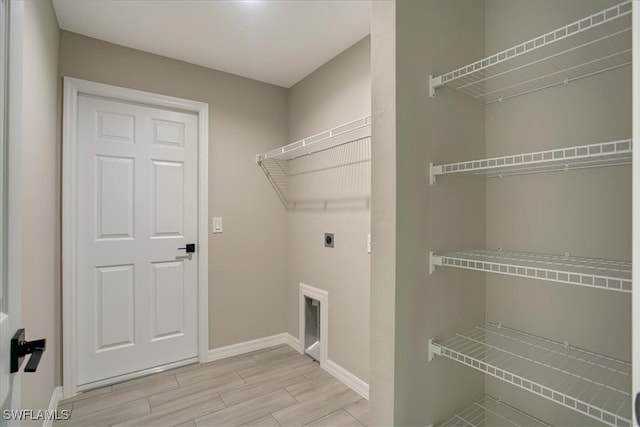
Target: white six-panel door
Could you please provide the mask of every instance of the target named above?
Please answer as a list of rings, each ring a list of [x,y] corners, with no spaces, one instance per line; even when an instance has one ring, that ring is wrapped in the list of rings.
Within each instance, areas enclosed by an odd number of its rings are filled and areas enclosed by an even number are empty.
[[[197,258],[179,249],[197,240],[197,145],[198,119],[196,115],[81,95],[78,99],[78,161],[77,286],[78,363],[77,382],[80,386],[159,366],[194,358],[198,355],[197,319]]]

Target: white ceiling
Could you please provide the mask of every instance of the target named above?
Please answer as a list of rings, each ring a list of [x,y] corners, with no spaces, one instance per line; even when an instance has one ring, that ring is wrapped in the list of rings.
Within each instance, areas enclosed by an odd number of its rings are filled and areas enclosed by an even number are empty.
[[[288,88],[370,33],[370,0],[52,0],[61,29],[125,46],[254,79]]]

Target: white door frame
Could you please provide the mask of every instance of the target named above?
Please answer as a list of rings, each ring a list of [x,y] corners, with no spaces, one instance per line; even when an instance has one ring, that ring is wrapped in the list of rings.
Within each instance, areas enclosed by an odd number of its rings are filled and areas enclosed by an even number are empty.
[[[7,194],[6,203],[7,224],[6,247],[7,252],[6,279],[8,283],[8,305],[11,309],[9,315],[8,332],[12,335],[21,324],[21,310],[22,298],[21,294],[22,280],[21,226],[22,204],[22,171],[21,152],[23,129],[22,99],[23,91],[23,27],[24,5],[20,2],[11,2],[9,9],[10,14],[9,37],[9,43],[7,55],[9,63],[7,116],[8,142],[6,164]],[[11,386],[12,409],[19,409],[21,402],[21,372],[8,374],[8,367],[3,366],[10,378]],[[8,349],[1,349],[4,353],[2,358],[3,362],[8,360],[9,353]]]
[[[174,109],[198,114],[198,248],[197,252],[198,268],[197,276],[198,286],[198,356],[201,363],[208,361],[208,188],[208,104],[200,102],[172,97],[72,78],[64,77],[63,113],[62,224],[62,292],[63,306],[62,310],[63,324],[63,391],[65,399],[73,396],[78,392],[77,375],[77,327],[78,323],[77,312],[77,180],[77,139],[78,95],[83,94],[142,104],[153,107]],[[164,369],[159,368],[148,371],[149,373]]]
[[[634,1],[632,12],[632,74],[633,78],[632,85],[632,116],[633,120],[632,127],[633,149],[632,176],[632,216],[633,220],[632,267],[633,292],[632,297],[632,360],[636,362],[632,366],[632,408],[640,392],[640,270],[640,1]],[[632,418],[632,425],[640,427],[640,414],[633,413]],[[634,407],[631,412],[636,412]]]

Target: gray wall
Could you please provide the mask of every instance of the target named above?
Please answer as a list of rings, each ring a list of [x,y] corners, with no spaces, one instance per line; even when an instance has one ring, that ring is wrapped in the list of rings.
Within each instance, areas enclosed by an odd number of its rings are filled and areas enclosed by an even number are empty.
[[[483,180],[469,180],[464,177],[447,177],[434,186],[428,186],[427,167],[429,162],[439,163],[481,156],[484,152],[484,107],[463,96],[442,90],[435,99],[427,96],[427,74],[437,74],[484,53],[483,2],[462,0],[435,0],[421,2],[397,1],[396,12],[397,127],[396,160],[397,167],[396,232],[396,366],[395,421],[397,425],[423,425],[442,422],[461,405],[481,396],[484,388],[482,376],[472,370],[462,369],[445,359],[427,360],[427,342],[429,338],[444,339],[484,321],[484,278],[474,272],[443,268],[429,276],[427,255],[431,250],[442,251],[467,247],[483,247],[485,242],[485,223],[484,210],[485,188]]]
[[[26,409],[47,409],[53,388],[60,383],[61,372],[60,349],[60,195],[60,111],[59,86],[57,76],[59,36],[58,24],[50,1],[24,1],[23,75],[22,103],[23,109],[23,139],[21,147],[22,167],[22,243],[22,305],[21,310],[22,324],[26,329],[27,339],[47,338],[47,349],[35,374],[22,374],[22,407]]]
[[[370,374],[369,379],[370,389],[369,400],[371,425],[393,425],[394,418],[395,370],[395,316],[396,222],[396,5],[394,1],[372,2],[371,45],[372,149],[372,166],[373,172],[371,182],[371,224],[372,238],[370,304]]]
[[[369,199],[370,195],[370,141],[361,141],[291,162],[290,169],[303,174],[291,178],[291,196],[297,200],[315,200],[319,203],[306,203],[293,208],[288,214],[289,274],[287,293],[288,308],[287,331],[295,336],[299,336],[299,284],[304,283],[329,292],[329,327],[328,358],[366,382],[369,374],[369,308],[370,256],[367,252],[367,235],[370,231]],[[370,41],[367,37],[333,59],[292,87],[289,94],[289,141],[294,141],[369,115],[371,110]],[[332,249],[324,247],[323,232],[334,232],[336,246]],[[356,161],[361,163],[346,165]]]
[[[372,272],[386,274],[387,281],[381,282],[374,276],[372,283],[372,316],[386,318],[394,311],[387,305],[395,303],[395,341],[389,343],[390,333],[380,326],[380,319],[372,319],[372,348],[384,356],[373,355],[372,384],[386,384],[389,374],[387,369],[389,346],[394,346],[394,393],[377,393],[371,404],[384,406],[385,410],[373,412],[373,424],[380,425],[389,423],[389,408],[393,408],[393,425],[424,425],[441,422],[461,405],[481,396],[484,389],[484,377],[470,370],[462,370],[445,360],[427,361],[427,342],[429,338],[441,339],[485,321],[485,293],[483,277],[470,272],[441,269],[433,275],[428,274],[427,253],[432,250],[443,251],[458,247],[483,247],[485,240],[485,189],[483,180],[465,181],[458,178],[443,180],[436,186],[428,186],[427,167],[429,162],[445,162],[464,157],[481,156],[484,152],[484,107],[456,94],[444,93],[432,100],[427,94],[427,78],[430,73],[436,74],[484,53],[484,6],[482,2],[434,0],[429,2],[397,1],[395,11],[395,80],[384,64],[377,63],[376,39],[391,37],[394,15],[387,12],[390,6],[373,7],[373,92],[375,119],[379,113],[377,105],[391,105],[390,97],[395,97],[395,123],[382,112],[384,124],[378,123],[374,128],[372,210],[375,238],[376,247],[395,247],[395,252],[386,250],[372,259]],[[379,169],[395,176],[395,195],[378,176]],[[395,230],[388,230],[394,215],[384,203],[395,203]],[[379,296],[388,295],[395,286],[395,300],[382,301]],[[381,44],[382,54],[390,54],[388,46]],[[394,277],[389,277],[388,269],[394,269]],[[394,153],[383,157],[384,152]]]
[[[527,251],[624,260],[631,260],[631,165],[555,173],[538,174],[487,180],[487,247]],[[626,67],[486,107],[486,155],[490,156],[601,142],[629,138],[631,134],[631,68]],[[505,325],[527,332],[625,360],[631,361],[631,299],[629,295],[532,280],[487,274],[486,315],[488,321],[502,321]],[[614,0],[566,0],[550,2],[532,2],[525,0],[485,0],[486,54],[493,53],[618,3]],[[594,421],[545,400],[487,378],[486,390],[554,425],[596,425]]]
[[[209,348],[216,348],[283,332],[285,328],[286,301],[283,297],[286,280],[287,253],[285,210],[274,194],[262,171],[255,163],[255,155],[282,145],[287,139],[287,91],[282,88],[93,39],[64,31],[61,35],[59,76],[68,76],[205,102],[209,103],[209,215],[224,217],[224,234],[209,234]]]

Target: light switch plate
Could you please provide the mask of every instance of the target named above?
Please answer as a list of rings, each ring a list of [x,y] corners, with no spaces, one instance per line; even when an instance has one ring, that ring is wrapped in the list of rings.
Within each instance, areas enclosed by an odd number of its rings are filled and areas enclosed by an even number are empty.
[[[212,220],[212,233],[215,234],[219,234],[223,232],[223,222],[222,217],[213,217]]]
[[[370,255],[371,251],[371,234],[368,234],[367,237],[367,251]]]

